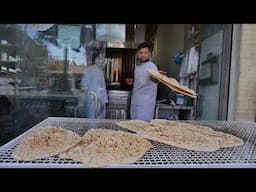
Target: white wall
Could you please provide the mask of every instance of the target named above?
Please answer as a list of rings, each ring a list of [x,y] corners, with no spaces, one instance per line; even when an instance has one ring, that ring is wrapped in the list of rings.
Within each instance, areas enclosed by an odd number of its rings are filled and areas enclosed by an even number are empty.
[[[256,121],[256,76],[255,78],[256,70],[256,63],[255,65],[256,57],[256,24],[242,24],[241,34],[240,55],[240,63],[238,75],[238,86],[237,95],[236,108],[236,112],[235,116],[236,120],[245,120]]]

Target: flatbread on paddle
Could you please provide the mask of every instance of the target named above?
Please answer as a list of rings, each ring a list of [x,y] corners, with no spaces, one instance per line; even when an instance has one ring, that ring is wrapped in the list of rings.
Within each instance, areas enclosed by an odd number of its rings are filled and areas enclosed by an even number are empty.
[[[194,90],[187,87],[183,85],[180,85],[178,81],[176,79],[167,77],[168,76],[163,75],[160,73],[156,71],[149,69],[148,68],[148,73],[153,77],[170,88],[171,89],[175,91],[188,96],[194,98],[198,97],[197,96],[196,92]]]
[[[44,158],[56,155],[59,153],[64,151],[72,147],[77,144],[81,140],[81,136],[69,130],[58,127],[38,127],[40,128],[36,128],[26,135],[16,147],[12,156],[14,159],[19,160],[29,161],[41,158]]]
[[[60,157],[65,158],[69,158],[83,163],[91,167],[101,167],[113,164],[129,164],[135,162],[143,156],[152,146],[151,142],[135,134],[122,131],[117,131],[104,129],[100,129],[100,131],[94,129],[85,133],[82,139],[89,141],[90,143],[88,146],[88,142],[82,142],[75,147],[59,155]],[[94,137],[91,135],[98,135],[91,139],[87,139]],[[90,134],[90,136],[87,135]]]

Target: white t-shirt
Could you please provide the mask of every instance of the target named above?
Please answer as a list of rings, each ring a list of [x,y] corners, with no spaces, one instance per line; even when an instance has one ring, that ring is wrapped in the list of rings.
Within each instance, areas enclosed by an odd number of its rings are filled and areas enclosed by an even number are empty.
[[[152,77],[150,75],[147,71],[147,69],[158,71],[156,64],[150,61],[147,62],[139,64],[136,65],[135,70],[134,82],[133,89],[132,93],[131,104],[142,105],[152,104],[155,105],[157,93],[157,85],[158,85],[156,81],[153,81]]]

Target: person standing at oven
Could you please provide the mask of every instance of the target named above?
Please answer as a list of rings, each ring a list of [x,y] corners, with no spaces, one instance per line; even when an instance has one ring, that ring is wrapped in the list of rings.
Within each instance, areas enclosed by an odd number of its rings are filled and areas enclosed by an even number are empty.
[[[136,119],[148,121],[152,120],[154,117],[156,101],[158,81],[152,77],[150,75],[147,70],[150,69],[156,71],[158,71],[157,65],[150,60],[152,50],[150,45],[146,43],[142,43],[138,45],[137,52],[137,59],[138,61],[135,67],[134,77],[134,81],[130,79],[131,78],[125,80],[129,84],[133,84],[132,94],[131,99],[130,113],[131,119]]]
[[[97,58],[100,54],[104,46],[104,42],[91,41],[86,47],[86,58],[87,64],[81,81],[82,89],[85,90],[86,95],[85,104],[85,117],[88,118],[97,118],[104,119],[106,115],[106,103],[108,102],[108,98],[105,81],[103,70],[101,65],[102,63],[97,62]]]

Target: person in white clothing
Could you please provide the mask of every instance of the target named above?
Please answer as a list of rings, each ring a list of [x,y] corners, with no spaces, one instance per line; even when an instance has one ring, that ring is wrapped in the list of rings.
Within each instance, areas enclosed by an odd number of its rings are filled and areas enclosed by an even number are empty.
[[[157,91],[158,81],[151,77],[147,70],[149,69],[153,70],[158,71],[157,65],[150,60],[151,54],[151,46],[146,43],[142,43],[138,45],[137,51],[137,55],[138,63],[136,64],[134,76],[134,82],[129,83],[133,83],[133,87],[131,101],[130,111],[131,119],[136,119],[148,121],[152,120],[154,117],[155,107],[156,103]]]
[[[91,41],[87,47],[86,45],[86,55],[87,65],[85,69],[85,71],[83,75],[81,84],[86,93],[85,106],[85,117],[88,118],[97,118],[104,119],[106,115],[106,103],[108,102],[108,98],[105,81],[104,74],[100,63],[96,63],[96,59],[102,50],[103,46],[102,42]]]

